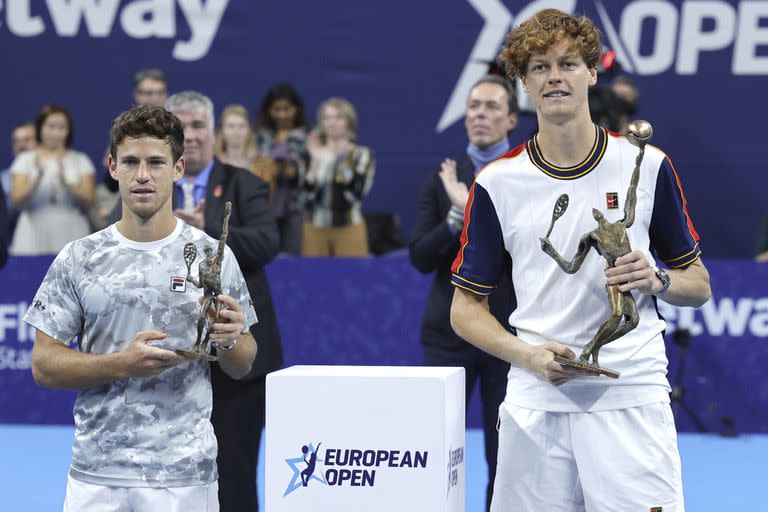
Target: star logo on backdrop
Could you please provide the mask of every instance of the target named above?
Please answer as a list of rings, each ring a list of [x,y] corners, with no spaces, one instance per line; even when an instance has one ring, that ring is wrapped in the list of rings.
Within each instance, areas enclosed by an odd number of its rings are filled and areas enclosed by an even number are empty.
[[[302,480],[302,473],[307,467],[307,462],[303,456],[289,459],[284,459],[294,473],[286,489],[283,498],[300,488],[304,486]],[[317,480],[322,484],[327,486],[328,484],[325,477],[321,471],[314,471],[308,479],[307,484],[313,480]],[[306,445],[309,451],[307,453],[316,454],[316,449],[311,443]],[[322,459],[317,458],[316,462],[323,462]]]
[[[474,83],[487,74],[489,69],[489,64],[495,60],[506,36],[514,23],[520,23],[542,9],[547,8],[556,8],[569,13],[574,12],[576,5],[576,0],[536,0],[530,2],[513,15],[501,0],[466,0],[483,20],[483,26],[480,32],[442,114],[435,131],[440,133],[465,116],[466,100]]]

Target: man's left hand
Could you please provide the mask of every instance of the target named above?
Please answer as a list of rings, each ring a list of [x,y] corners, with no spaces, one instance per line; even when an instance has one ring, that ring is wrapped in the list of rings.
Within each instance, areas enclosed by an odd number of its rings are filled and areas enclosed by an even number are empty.
[[[216,297],[225,306],[220,312],[220,320],[212,325],[212,333],[210,339],[218,345],[227,346],[232,345],[239,337],[243,331],[245,318],[242,306],[235,299],[227,295],[221,294]],[[215,319],[211,317],[211,322]]]
[[[609,285],[616,284],[621,292],[626,292],[632,290],[637,290],[641,293],[647,295],[651,295],[659,291],[663,286],[661,279],[657,276],[651,265],[643,253],[637,249],[617,259],[614,267],[605,269],[605,273]]]
[[[174,210],[174,215],[185,222],[199,229],[204,230],[205,228],[204,212],[205,202],[204,198],[192,211],[186,210],[178,208]]]

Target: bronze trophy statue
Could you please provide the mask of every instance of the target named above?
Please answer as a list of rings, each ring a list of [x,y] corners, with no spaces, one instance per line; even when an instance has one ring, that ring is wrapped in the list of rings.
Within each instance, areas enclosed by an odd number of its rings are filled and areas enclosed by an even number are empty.
[[[562,194],[556,201],[550,226],[545,237],[540,239],[542,250],[556,261],[564,272],[572,274],[578,271],[591,248],[606,259],[609,267],[614,267],[617,259],[632,251],[627,230],[634,223],[640,168],[644,156],[645,146],[651,138],[653,131],[648,121],[638,120],[630,123],[627,130],[627,140],[639,148],[639,152],[626,196],[623,219],[612,223],[607,221],[598,209],[592,209],[593,215],[598,224],[597,228],[581,237],[576,254],[571,261],[566,261],[553,247],[548,238],[557,219],[565,213],[569,199],[567,194]],[[594,336],[584,347],[578,361],[555,355],[555,360],[562,365],[572,367],[594,375],[605,375],[617,379],[621,373],[598,366],[599,351],[602,347],[626,334],[637,326],[639,318],[635,301],[630,292],[621,292],[617,285],[605,285],[611,310],[609,318],[603,322]]]
[[[197,321],[197,339],[191,351],[178,349],[174,351],[178,354],[193,359],[201,359],[209,361],[216,361],[216,357],[209,354],[207,348],[212,328],[212,324],[220,321],[220,315],[223,305],[217,298],[222,293],[221,284],[221,267],[228,234],[228,225],[232,207],[231,202],[226,202],[225,207],[225,214],[222,233],[219,241],[217,253],[213,253],[212,246],[204,246],[205,257],[198,265],[198,279],[194,279],[191,275],[191,266],[197,256],[197,249],[193,243],[186,244],[184,248],[184,258],[187,268],[187,275],[186,280],[198,288],[203,288],[204,300]],[[215,313],[214,319],[210,324],[203,338],[203,333],[208,315],[208,310],[213,306]]]

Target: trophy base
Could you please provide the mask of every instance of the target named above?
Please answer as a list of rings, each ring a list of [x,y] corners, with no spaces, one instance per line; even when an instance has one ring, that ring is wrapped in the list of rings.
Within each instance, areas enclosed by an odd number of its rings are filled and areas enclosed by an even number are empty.
[[[570,359],[556,355],[554,360],[563,366],[567,366],[596,376],[604,375],[614,379],[618,379],[620,375],[620,372],[588,363],[584,363],[578,360]]]
[[[210,362],[217,361],[217,357],[208,354],[191,351],[179,349],[175,349],[174,352],[179,355],[186,358],[196,360],[204,360]]]

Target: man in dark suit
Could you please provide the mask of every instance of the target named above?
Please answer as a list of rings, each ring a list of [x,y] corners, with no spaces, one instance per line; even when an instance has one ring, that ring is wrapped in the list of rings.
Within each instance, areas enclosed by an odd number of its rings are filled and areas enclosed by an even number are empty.
[[[261,433],[265,419],[265,375],[283,365],[280,338],[269,287],[263,267],[276,256],[279,248],[279,234],[269,206],[269,188],[265,182],[248,171],[224,164],[214,158],[214,118],[212,102],[202,94],[194,92],[180,92],[168,98],[165,107],[181,119],[185,137],[183,156],[186,164],[185,175],[176,185],[175,214],[184,221],[201,229],[217,240],[221,235],[225,203],[230,200],[233,204],[227,243],[234,253],[245,278],[258,319],[251,331],[258,344],[258,352],[250,373],[242,380],[232,380],[214,363],[210,366],[213,391],[213,411],[211,420],[218,440],[219,498],[221,512],[250,512],[258,510],[256,487],[256,470]]]
[[[517,123],[517,99],[512,85],[501,77],[489,75],[477,82],[469,92],[465,124],[470,141],[466,151],[457,161],[445,158],[439,171],[428,175],[421,195],[409,253],[412,264],[423,273],[436,272],[429,295],[421,330],[421,340],[424,350],[424,364],[432,366],[460,366],[465,368],[467,404],[478,379],[480,384],[486,457],[489,473],[486,507],[490,507],[496,468],[498,441],[496,426],[499,405],[504,401],[509,365],[503,361],[479,350],[456,335],[450,325],[450,311],[453,289],[451,282],[451,265],[459,249],[464,220],[464,210],[468,197],[468,190],[478,172],[487,164],[505,154],[510,148],[507,136]],[[509,275],[505,275],[489,299],[491,311],[502,325],[508,325],[508,318],[515,304]]]

